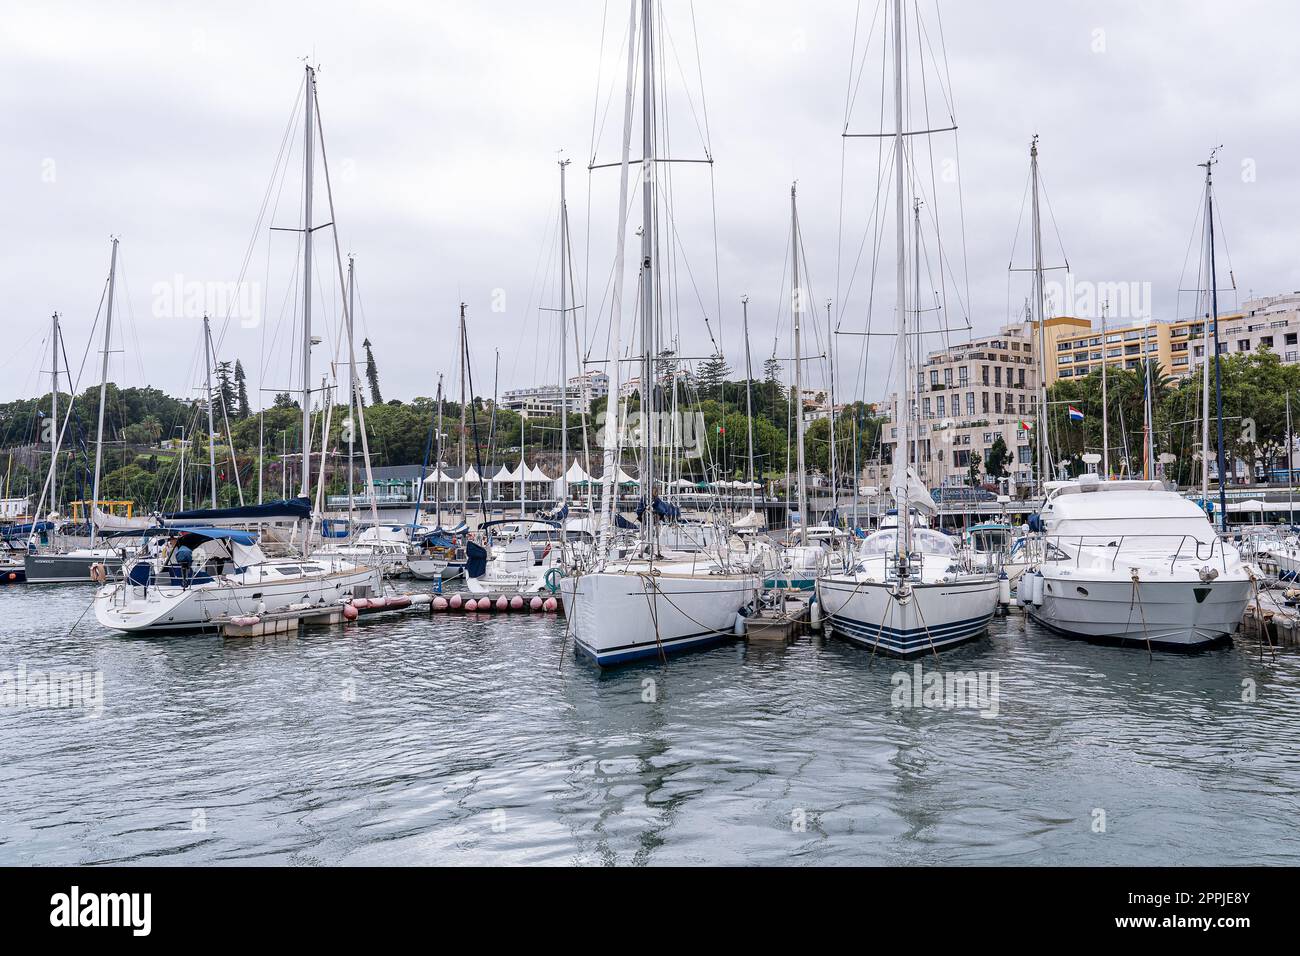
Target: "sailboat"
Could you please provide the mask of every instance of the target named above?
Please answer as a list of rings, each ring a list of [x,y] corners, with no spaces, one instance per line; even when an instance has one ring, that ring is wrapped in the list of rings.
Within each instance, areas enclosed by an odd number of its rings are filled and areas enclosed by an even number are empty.
[[[576,650],[602,667],[704,647],[735,635],[738,612],[754,600],[761,578],[747,564],[747,558],[725,549],[692,555],[662,551],[658,533],[660,521],[672,513],[672,507],[658,497],[656,428],[652,427],[659,400],[656,379],[659,261],[656,173],[658,160],[655,103],[654,0],[641,0],[639,18],[642,132],[641,191],[642,204],[640,286],[641,349],[642,441],[639,481],[643,507],[640,533],[631,554],[622,557],[614,546],[619,447],[617,422],[606,421],[600,537],[588,564],[575,564],[558,583]],[[628,188],[638,27],[637,7],[633,5],[628,28],[628,84],[625,96],[619,200],[619,226],[612,311],[610,408],[617,408],[620,353],[619,332],[628,201]]]
[[[25,581],[32,584],[51,583],[90,582],[97,568],[103,567],[105,573],[119,571],[126,560],[138,550],[140,539],[137,535],[123,535],[111,543],[105,541],[102,528],[108,517],[98,509],[103,457],[105,412],[119,241],[115,236],[111,241],[112,246],[106,305],[95,456],[91,499],[86,508],[86,518],[89,528],[89,546],[62,550],[37,551],[32,544],[24,558]],[[50,469],[47,480],[51,513],[55,510],[57,494],[57,465],[62,435],[66,431],[67,423],[60,430],[54,410]],[[57,370],[53,378],[52,402],[57,402]],[[52,333],[57,341],[59,334],[57,316]],[[135,526],[148,524],[147,519],[134,519]],[[73,411],[70,403],[68,415]]]
[[[1169,490],[1151,475],[1154,456],[1150,441],[1150,385],[1145,392],[1144,480],[1105,480],[1086,474],[1073,481],[1054,483],[1038,518],[1045,535],[1045,560],[1022,580],[1020,590],[1029,616],[1063,636],[1153,649],[1196,650],[1229,642],[1253,593],[1255,572],[1233,545],[1216,534],[1205,509]],[[1208,302],[1204,380],[1208,387],[1210,361],[1219,362],[1217,292],[1214,260],[1212,154],[1205,167],[1205,267],[1209,279]],[[1208,491],[1209,387],[1203,390],[1202,499]],[[1224,500],[1221,407],[1218,414],[1220,502]]]
[[[308,512],[300,522],[303,557],[268,558],[257,544],[254,532],[211,526],[187,527],[171,538],[161,554],[137,558],[124,566],[125,579],[101,587],[93,604],[100,625],[124,632],[200,631],[215,628],[232,616],[335,603],[380,592],[382,588],[381,570],[340,555],[309,555],[312,520]],[[303,308],[301,352],[302,461],[301,508],[308,511],[311,494],[312,429],[311,425],[312,267],[314,147],[318,141],[324,154],[323,132],[313,114],[319,110],[314,67],[308,64],[304,83]],[[342,285],[342,264],[335,233],[334,252]],[[271,506],[256,506],[235,511],[275,511]],[[351,305],[345,297],[343,307],[350,312]],[[330,198],[331,223],[336,222]],[[281,502],[287,509],[299,503]]]
[[[999,579],[991,570],[972,570],[948,536],[912,521],[913,508],[924,516],[937,513],[937,506],[908,459],[920,442],[916,405],[910,393],[914,385],[907,294],[906,136],[904,107],[901,0],[893,0],[894,129],[893,133],[896,217],[896,308],[895,367],[899,373],[896,403],[899,434],[893,461],[890,490],[898,511],[897,525],[871,533],[862,543],[846,571],[822,575],[817,581],[816,594],[829,629],[856,644],[899,657],[934,653],[985,633],[998,602]],[[917,275],[914,308],[920,315],[919,277],[920,233],[919,202],[913,202]]]

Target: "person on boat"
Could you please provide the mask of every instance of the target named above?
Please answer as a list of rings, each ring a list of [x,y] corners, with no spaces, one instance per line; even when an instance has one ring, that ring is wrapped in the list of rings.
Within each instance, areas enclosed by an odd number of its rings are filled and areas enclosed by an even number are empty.
[[[187,586],[189,581],[193,559],[192,549],[185,545],[181,545],[175,549],[174,558],[181,570],[183,586]]]

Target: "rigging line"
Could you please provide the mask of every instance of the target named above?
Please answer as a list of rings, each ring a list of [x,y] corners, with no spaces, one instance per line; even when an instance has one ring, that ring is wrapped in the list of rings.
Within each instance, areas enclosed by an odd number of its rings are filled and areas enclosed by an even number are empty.
[[[287,168],[287,163],[283,162],[301,106],[307,81],[305,73],[300,83],[294,101],[267,185],[260,204],[254,227],[245,251],[238,277],[237,285],[243,282],[265,218],[266,211],[275,182],[277,172]],[[235,306],[233,301],[223,318],[213,351],[219,351],[223,344],[225,335]]]
[[[960,133],[954,133],[953,141],[955,170],[961,238],[963,253],[963,273],[965,292],[965,301],[969,310],[973,308],[970,285],[970,266],[968,253],[966,217],[965,212],[963,183],[961,173],[960,144]],[[935,13],[947,89],[948,102],[954,125],[956,125],[955,93],[953,88],[940,7],[936,4]]]
[[[853,60],[856,56],[856,42],[861,4],[859,0],[855,13],[854,46],[851,52],[850,68],[843,129],[847,131],[851,118],[852,112],[869,57],[871,42],[878,20],[883,24],[881,17],[884,6],[883,0],[878,2],[862,48],[861,66],[855,79],[853,73]]]
[[[1065,261],[1065,266],[1068,272],[1069,266],[1068,256],[1065,252],[1063,242],[1060,235],[1059,228],[1055,219],[1050,199],[1043,174],[1040,165],[1039,174],[1039,183],[1043,194],[1044,200],[1048,208],[1049,218],[1052,222],[1054,232],[1057,238],[1059,248]]]

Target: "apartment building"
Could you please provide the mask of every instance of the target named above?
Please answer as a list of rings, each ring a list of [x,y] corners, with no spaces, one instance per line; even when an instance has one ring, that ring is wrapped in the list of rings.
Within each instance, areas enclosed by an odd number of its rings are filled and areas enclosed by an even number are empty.
[[[1102,329],[1085,319],[1086,327],[1076,327],[1068,334],[1060,334],[1049,349],[1048,382],[1084,376],[1100,370],[1103,363],[1109,368],[1140,369],[1144,357],[1154,357],[1169,374],[1179,377],[1196,373],[1206,360],[1204,317],[1155,322]],[[1300,291],[1286,294],[1248,299],[1238,311],[1219,315],[1219,346],[1223,354],[1250,353],[1267,347],[1287,363],[1300,362]]]
[[[563,390],[556,384],[509,390],[501,396],[501,406],[518,412],[525,418],[555,416],[566,399],[571,413],[575,413],[595,399],[607,396],[609,392],[609,379],[606,373],[599,371],[590,371],[585,374],[569,378],[567,388]]]
[[[1021,424],[1034,418],[1038,382],[1033,323],[1006,325],[994,335],[930,352],[917,374],[919,429],[916,469],[929,488],[966,484],[973,453],[985,463],[996,438],[1001,437],[1012,459],[1006,468],[1015,483],[1031,481],[1033,466],[1028,432]],[[897,394],[889,407],[889,423],[882,441],[885,461],[891,461],[899,440]],[[863,476],[866,483],[887,486],[891,465],[869,465]],[[1056,335],[1073,334],[1080,320],[1049,321],[1044,329]]]

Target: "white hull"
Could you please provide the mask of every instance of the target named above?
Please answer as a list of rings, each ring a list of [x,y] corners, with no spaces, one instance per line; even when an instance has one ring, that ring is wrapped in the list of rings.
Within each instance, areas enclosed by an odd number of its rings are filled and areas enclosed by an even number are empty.
[[[702,647],[733,636],[737,613],[754,599],[761,577],[754,573],[731,574],[691,573],[689,564],[676,571],[672,565],[656,565],[652,576],[644,563],[635,563],[627,570],[596,572],[561,579],[560,590],[576,649],[601,666],[610,666]]]
[[[996,609],[998,597],[998,581],[995,577],[980,575],[948,582],[910,584],[901,589],[897,581],[874,580],[863,574],[822,576],[817,583],[817,596],[826,624],[841,636],[857,644],[892,656],[905,657],[931,653],[971,640],[986,631]]]
[[[213,628],[231,616],[255,614],[261,605],[267,611],[283,610],[293,605],[311,604],[326,605],[381,592],[382,581],[379,569],[319,559],[301,562],[325,568],[320,574],[281,576],[277,564],[260,565],[211,583],[194,584],[187,588],[167,584],[144,587],[127,582],[106,586],[96,596],[94,607],[97,620],[105,627],[126,632],[199,631]]]
[[[1136,592],[1127,570],[1111,575],[1082,572],[1069,568],[1053,568],[1050,564],[1043,567],[1043,595],[1041,605],[1026,607],[1032,619],[1064,635],[1093,640],[1177,650],[1194,650],[1225,642],[1236,631],[1253,592],[1249,578],[1227,579],[1221,577],[1207,583],[1195,578],[1139,581]]]

